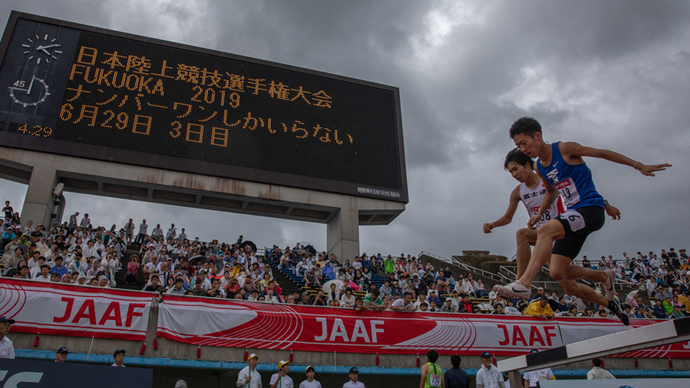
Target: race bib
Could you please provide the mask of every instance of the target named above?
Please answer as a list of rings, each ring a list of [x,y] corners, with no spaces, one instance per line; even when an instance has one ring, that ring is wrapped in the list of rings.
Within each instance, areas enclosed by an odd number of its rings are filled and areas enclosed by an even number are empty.
[[[586,226],[584,218],[581,214],[574,210],[567,210],[558,217],[568,222],[569,225],[572,232],[578,231],[582,229]]]
[[[441,387],[441,382],[442,376],[434,374],[430,375],[430,386],[435,387]]]
[[[556,183],[554,187],[560,193],[564,203],[565,207],[571,207],[576,204],[580,201],[580,196],[576,186],[572,178],[568,178],[567,180]]]

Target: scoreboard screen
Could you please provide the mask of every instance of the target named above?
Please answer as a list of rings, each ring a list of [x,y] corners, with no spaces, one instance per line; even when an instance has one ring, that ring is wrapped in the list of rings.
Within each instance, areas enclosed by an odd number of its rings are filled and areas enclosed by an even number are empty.
[[[403,202],[408,202],[399,95],[397,88],[289,66],[21,13],[13,11],[0,45],[0,142],[3,146],[141,166]]]

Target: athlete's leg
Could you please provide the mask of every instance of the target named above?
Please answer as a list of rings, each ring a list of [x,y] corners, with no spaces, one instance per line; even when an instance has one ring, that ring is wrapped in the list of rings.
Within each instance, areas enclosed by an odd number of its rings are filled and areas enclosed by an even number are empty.
[[[517,231],[516,235],[517,249],[516,257],[517,271],[517,277],[518,279],[524,274],[529,262],[531,254],[531,246],[535,246],[537,239],[537,231],[534,229],[524,228]]]
[[[572,271],[570,267],[579,267],[579,266],[572,264],[572,260],[566,256],[558,255],[552,255],[550,265],[551,276],[562,286],[566,294],[576,296],[587,301],[605,306],[608,306],[608,300],[602,295],[598,293],[592,288],[585,285],[577,283],[574,279],[563,277]],[[575,268],[572,273],[578,273]],[[595,273],[599,271],[591,271]]]
[[[537,229],[537,240],[528,265],[524,273],[518,279],[523,286],[529,289],[532,281],[540,271],[542,266],[548,262],[551,256],[553,244],[554,241],[565,237],[565,231],[561,223],[555,219],[553,219]]]

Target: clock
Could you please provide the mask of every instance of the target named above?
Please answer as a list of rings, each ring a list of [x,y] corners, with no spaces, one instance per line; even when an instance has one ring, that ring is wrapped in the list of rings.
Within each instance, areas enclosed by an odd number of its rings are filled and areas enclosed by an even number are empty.
[[[36,106],[45,101],[50,94],[48,84],[42,79],[38,78],[34,75],[27,86],[25,81],[16,81],[9,89],[9,95],[14,103],[22,105],[23,107]]]
[[[21,44],[24,49],[25,49],[24,54],[28,55],[27,62],[35,60],[38,65],[43,61],[50,64],[51,60],[56,60],[62,52],[60,49],[61,44],[57,43],[57,38],[53,38],[48,34],[44,34],[42,38],[37,35],[31,38],[27,38],[28,43]]]

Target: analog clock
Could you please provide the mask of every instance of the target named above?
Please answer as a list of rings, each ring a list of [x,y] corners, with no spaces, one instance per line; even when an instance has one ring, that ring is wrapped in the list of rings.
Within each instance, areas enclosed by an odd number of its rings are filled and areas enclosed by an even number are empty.
[[[22,44],[24,54],[28,55],[27,61],[30,62],[35,60],[38,65],[43,61],[49,64],[52,60],[56,60],[62,52],[60,49],[61,44],[57,43],[57,38],[52,38],[49,34],[45,34],[41,38],[38,34],[31,38],[27,38],[28,43]]]

